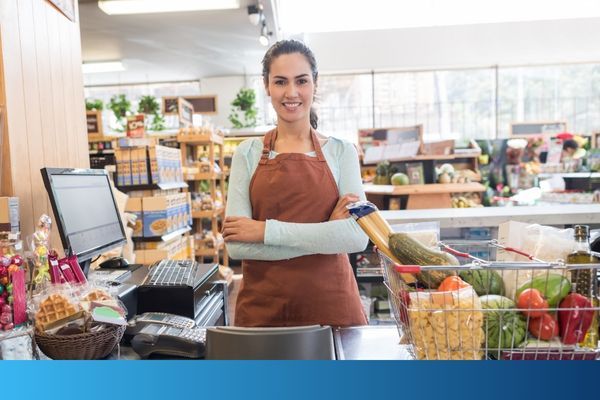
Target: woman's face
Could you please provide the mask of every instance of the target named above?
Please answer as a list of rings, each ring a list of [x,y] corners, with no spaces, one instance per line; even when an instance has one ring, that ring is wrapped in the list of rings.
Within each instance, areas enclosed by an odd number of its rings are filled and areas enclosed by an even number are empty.
[[[278,56],[271,63],[266,90],[271,99],[272,104],[279,118],[284,121],[291,123],[303,120],[309,120],[310,111],[315,91],[315,82],[313,81],[311,68],[309,63],[303,55],[299,53],[292,53]]]

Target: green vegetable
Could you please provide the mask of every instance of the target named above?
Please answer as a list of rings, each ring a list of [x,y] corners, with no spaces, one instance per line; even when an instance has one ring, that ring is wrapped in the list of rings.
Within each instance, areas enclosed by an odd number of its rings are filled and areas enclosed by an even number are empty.
[[[501,276],[496,271],[484,269],[478,270],[464,270],[459,273],[459,276],[466,282],[472,285],[474,289],[479,296],[494,294],[499,295],[504,295],[505,291],[504,287],[504,283]]]
[[[480,297],[481,304],[483,309],[506,309],[515,307],[515,303],[510,299],[506,297],[498,295],[486,295]]]
[[[527,336],[527,324],[525,318],[519,313],[515,311],[503,311],[495,309],[491,309],[484,312],[484,327],[486,335],[488,353],[494,357],[499,358],[501,349],[510,349],[515,348],[521,345]]]
[[[391,234],[389,238],[389,245],[390,249],[396,258],[404,265],[417,265],[426,266],[443,265],[456,266],[460,264],[455,257],[448,253],[429,248],[425,246],[410,236],[409,234],[400,232]],[[423,269],[417,275],[417,279],[430,289],[437,289],[443,280],[447,277],[456,274],[451,270],[431,270]]]
[[[571,289],[571,284],[567,278],[559,274],[553,273],[548,273],[548,274],[537,276],[526,282],[517,290],[515,298],[518,298],[522,291],[528,288],[534,288],[540,291],[544,298],[548,301],[549,307],[553,308],[557,307],[561,300],[568,295]]]

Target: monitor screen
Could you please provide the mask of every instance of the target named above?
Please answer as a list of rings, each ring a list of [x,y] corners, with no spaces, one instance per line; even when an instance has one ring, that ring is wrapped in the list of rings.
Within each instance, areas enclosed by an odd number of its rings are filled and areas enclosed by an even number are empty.
[[[124,245],[126,240],[120,216],[111,188],[107,171],[102,170],[86,169],[71,169],[43,168],[42,174],[50,199],[63,245],[68,252],[77,256],[80,263],[88,260],[115,247]]]

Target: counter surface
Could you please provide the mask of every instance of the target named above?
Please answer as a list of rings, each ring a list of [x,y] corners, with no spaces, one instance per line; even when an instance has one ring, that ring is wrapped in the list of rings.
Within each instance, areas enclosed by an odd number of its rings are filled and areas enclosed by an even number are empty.
[[[399,336],[397,327],[394,325],[384,325],[382,326],[367,326],[340,328],[334,329],[334,339],[336,350],[336,358],[339,360],[412,360],[406,345],[399,344]]]
[[[547,225],[596,224],[600,224],[600,203],[590,205],[565,205],[549,206],[495,207],[415,210],[381,211],[382,216],[391,224],[412,223],[432,221],[440,221],[440,228],[485,227],[496,227],[501,223],[512,220],[528,223],[535,223]]]

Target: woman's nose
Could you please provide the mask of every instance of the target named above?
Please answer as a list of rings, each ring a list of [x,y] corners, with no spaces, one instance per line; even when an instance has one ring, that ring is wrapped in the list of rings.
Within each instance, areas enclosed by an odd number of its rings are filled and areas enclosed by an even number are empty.
[[[287,85],[285,93],[285,96],[289,98],[292,98],[296,97],[298,92],[297,89],[296,85],[293,83],[289,83],[291,84]]]

